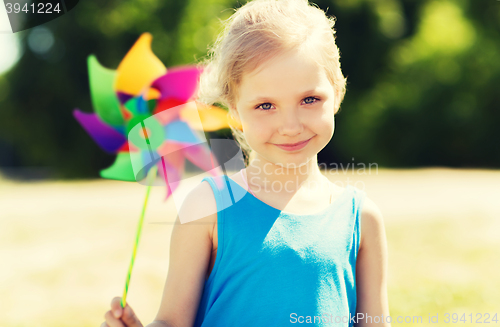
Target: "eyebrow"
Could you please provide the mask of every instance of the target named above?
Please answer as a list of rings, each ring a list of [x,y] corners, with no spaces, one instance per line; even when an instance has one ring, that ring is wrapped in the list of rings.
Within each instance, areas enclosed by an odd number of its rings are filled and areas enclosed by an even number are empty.
[[[268,102],[274,102],[274,99],[270,97],[258,97],[248,101],[247,103]],[[321,89],[317,88],[318,89],[314,89],[308,90],[300,94],[300,96],[301,98],[309,94],[317,93],[321,92]]]

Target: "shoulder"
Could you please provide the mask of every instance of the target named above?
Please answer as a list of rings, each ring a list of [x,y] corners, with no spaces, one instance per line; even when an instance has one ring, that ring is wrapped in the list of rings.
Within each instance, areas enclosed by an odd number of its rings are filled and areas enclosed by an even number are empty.
[[[385,238],[384,223],[383,216],[378,206],[369,198],[365,197],[361,211],[361,230],[360,249],[369,244],[376,242],[382,238]]]
[[[217,214],[217,207],[214,194],[209,182],[203,181],[194,187],[186,196],[178,212],[179,219],[181,224],[207,223],[207,224],[216,222]]]

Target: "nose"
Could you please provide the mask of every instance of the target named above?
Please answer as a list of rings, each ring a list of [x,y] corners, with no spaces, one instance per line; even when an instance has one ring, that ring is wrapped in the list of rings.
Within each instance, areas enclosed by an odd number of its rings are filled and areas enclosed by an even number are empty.
[[[302,133],[303,129],[302,119],[299,114],[298,108],[291,108],[282,111],[282,115],[280,117],[280,123],[279,134],[284,135],[290,136],[292,137]]]

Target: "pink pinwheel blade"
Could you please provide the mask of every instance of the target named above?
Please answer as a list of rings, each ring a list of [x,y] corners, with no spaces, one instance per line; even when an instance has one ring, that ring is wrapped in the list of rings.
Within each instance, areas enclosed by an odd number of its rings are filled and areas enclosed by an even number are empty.
[[[218,167],[217,161],[213,156],[211,152],[206,145],[198,144],[193,145],[187,145],[183,148],[184,156],[194,164],[205,171],[210,171]]]
[[[95,113],[85,113],[75,109],[73,112],[74,117],[101,148],[107,152],[112,153],[116,153],[126,142],[126,138],[121,134],[111,127],[103,122]]]
[[[186,145],[183,143],[169,140],[158,147],[157,152],[160,156],[164,157],[168,157],[168,161],[177,167],[181,165],[185,161],[183,149]]]
[[[161,94],[160,100],[162,100],[171,97],[186,102],[195,95],[198,84],[198,80],[202,70],[200,68],[187,66],[189,67],[179,67],[168,70],[167,74],[160,77],[153,82],[152,87],[158,90]]]

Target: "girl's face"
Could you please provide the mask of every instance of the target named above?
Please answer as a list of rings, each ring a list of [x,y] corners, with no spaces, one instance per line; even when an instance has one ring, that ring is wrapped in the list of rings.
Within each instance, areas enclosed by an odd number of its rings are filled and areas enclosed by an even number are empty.
[[[334,128],[334,116],[335,92],[325,73],[324,69],[311,58],[298,51],[292,51],[278,56],[263,63],[253,71],[243,74],[237,95],[236,110],[231,108],[232,114],[240,120],[243,128],[243,133],[248,144],[255,153],[257,158],[276,164],[291,168],[300,166],[307,162],[326,146],[333,136]],[[288,148],[279,145],[302,142],[308,140],[306,145],[298,149]]]

